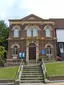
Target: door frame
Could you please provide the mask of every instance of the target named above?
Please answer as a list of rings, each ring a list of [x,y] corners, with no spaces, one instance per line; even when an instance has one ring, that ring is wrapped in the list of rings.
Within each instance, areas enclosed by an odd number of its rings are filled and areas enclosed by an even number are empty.
[[[29,63],[29,45],[30,43],[27,39],[26,44],[26,62]],[[36,49],[36,63],[38,61],[39,55],[39,41],[37,41],[36,43],[35,41]]]
[[[36,44],[34,43],[30,43],[29,45],[29,60],[37,60],[36,59]],[[34,55],[33,59],[30,57],[32,57],[30,53],[32,53],[30,51],[33,49],[35,49],[35,57]]]

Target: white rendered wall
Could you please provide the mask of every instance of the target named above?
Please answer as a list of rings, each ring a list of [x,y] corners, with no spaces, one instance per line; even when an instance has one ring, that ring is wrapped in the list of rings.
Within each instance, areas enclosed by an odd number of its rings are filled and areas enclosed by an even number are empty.
[[[56,30],[57,42],[64,42],[64,29],[58,29]]]

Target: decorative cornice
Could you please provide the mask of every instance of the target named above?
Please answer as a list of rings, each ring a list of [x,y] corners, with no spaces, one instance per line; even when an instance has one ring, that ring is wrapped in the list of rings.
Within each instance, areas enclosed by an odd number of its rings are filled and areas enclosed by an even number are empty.
[[[47,38],[45,37],[34,37],[33,40],[56,40],[56,37]],[[23,37],[21,38],[8,38],[8,40],[32,40],[32,37]]]
[[[10,24],[51,24],[55,25],[55,22],[51,21],[10,21]]]

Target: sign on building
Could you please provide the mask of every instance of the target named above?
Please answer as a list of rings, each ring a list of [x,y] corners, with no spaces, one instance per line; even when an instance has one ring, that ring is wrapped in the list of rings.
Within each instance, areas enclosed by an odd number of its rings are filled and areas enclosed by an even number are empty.
[[[46,53],[45,52],[44,50],[41,50],[41,53],[42,55]]]
[[[19,54],[19,58],[25,58],[25,52],[20,52]]]

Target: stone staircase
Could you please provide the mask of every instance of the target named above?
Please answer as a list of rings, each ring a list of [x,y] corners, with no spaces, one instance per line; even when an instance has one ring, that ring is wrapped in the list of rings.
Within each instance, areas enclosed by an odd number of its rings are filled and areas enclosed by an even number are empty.
[[[25,65],[23,68],[23,72],[21,78],[21,83],[42,83],[43,81],[43,75],[40,65]]]

